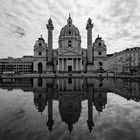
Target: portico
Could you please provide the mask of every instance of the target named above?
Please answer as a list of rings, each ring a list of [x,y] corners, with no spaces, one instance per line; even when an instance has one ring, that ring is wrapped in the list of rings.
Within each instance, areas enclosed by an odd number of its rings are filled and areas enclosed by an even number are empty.
[[[63,57],[59,57],[58,60],[58,68],[57,66],[58,70],[59,71],[82,71],[83,70],[82,61],[82,57],[67,57],[61,56]]]

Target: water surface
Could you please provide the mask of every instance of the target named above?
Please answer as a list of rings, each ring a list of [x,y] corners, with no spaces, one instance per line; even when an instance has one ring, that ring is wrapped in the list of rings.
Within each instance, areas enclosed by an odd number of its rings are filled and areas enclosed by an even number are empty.
[[[51,140],[65,140],[69,139],[80,140],[90,139],[101,140],[140,140],[140,134],[139,132],[140,128],[140,81],[138,80],[133,81],[129,79],[90,79],[92,78],[84,79],[45,79],[16,79],[10,80],[4,79],[0,81],[0,104],[1,108],[0,115],[0,140],[23,140],[27,139],[32,140],[42,140],[46,139]]]

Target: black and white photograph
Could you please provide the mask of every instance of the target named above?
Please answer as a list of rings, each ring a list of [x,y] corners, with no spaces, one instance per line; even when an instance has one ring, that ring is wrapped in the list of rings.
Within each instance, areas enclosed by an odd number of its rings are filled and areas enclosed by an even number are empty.
[[[0,140],[140,140],[140,48],[140,0],[0,0]]]

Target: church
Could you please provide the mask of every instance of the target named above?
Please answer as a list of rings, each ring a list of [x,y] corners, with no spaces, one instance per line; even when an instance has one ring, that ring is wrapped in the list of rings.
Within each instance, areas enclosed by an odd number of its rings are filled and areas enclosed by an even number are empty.
[[[53,32],[54,28],[53,23],[51,19],[48,20],[48,25],[47,23],[46,27],[48,31],[48,39],[46,44],[45,39],[41,36],[36,42],[34,46],[34,54],[33,59],[34,57],[33,64],[33,71],[34,73],[61,72],[95,72],[105,70],[107,69],[106,64],[107,57],[106,52],[106,47],[105,43],[99,35],[97,37],[93,43],[92,40],[92,34],[93,24],[91,19],[89,18],[86,25],[87,35],[87,46],[81,47],[81,36],[79,31],[78,28],[73,25],[73,21],[70,15],[69,16],[67,20],[67,24],[61,29],[58,42],[58,48],[56,49],[53,48]]]

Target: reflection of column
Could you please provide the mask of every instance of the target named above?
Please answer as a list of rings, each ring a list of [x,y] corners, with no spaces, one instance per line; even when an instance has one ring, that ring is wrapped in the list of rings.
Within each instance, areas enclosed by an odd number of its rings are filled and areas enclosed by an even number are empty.
[[[87,92],[88,96],[88,118],[87,123],[90,133],[92,131],[92,127],[94,127],[93,116],[92,102],[93,95],[91,94],[93,94],[93,90],[91,89],[94,89],[94,85],[92,85],[88,87],[88,94]]]
[[[48,89],[48,118],[47,125],[50,132],[52,131],[53,123],[54,125],[53,114],[53,105],[52,96],[53,94],[52,89],[54,88],[50,87]]]

